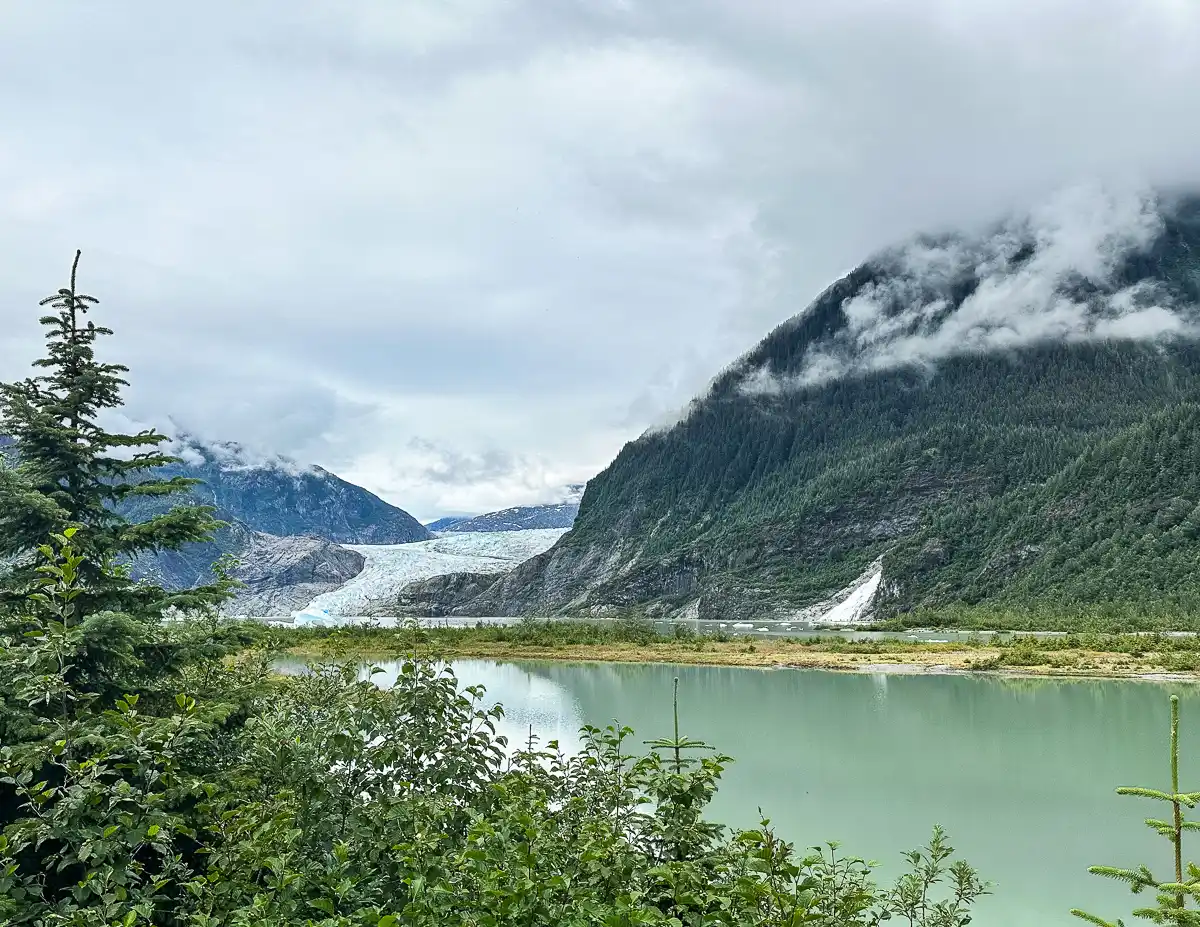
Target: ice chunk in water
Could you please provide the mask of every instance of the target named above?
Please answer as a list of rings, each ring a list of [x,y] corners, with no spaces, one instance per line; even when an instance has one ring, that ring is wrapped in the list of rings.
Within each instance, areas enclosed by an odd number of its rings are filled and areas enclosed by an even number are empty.
[[[333,616],[323,609],[311,605],[302,610],[292,614],[292,623],[294,627],[340,627],[347,623],[344,618]]]

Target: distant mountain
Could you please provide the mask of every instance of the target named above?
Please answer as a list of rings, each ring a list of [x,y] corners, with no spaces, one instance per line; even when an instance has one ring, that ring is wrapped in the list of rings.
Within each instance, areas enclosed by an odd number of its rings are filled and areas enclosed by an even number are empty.
[[[224,609],[225,614],[259,616],[289,616],[309,603],[317,596],[337,589],[361,573],[367,560],[363,554],[319,538],[303,537],[276,537],[256,532],[241,552],[242,564],[234,574],[245,585]]]
[[[445,531],[453,525],[469,520],[469,516],[452,516],[440,518],[424,525],[431,532]]]
[[[713,618],[771,615],[820,619],[847,601],[856,618],[913,615],[915,621],[1004,620],[1009,614],[1052,623],[1067,615],[1118,616],[1121,621],[1196,625],[1200,611],[1200,196],[1170,194],[1138,201],[1065,202],[979,233],[926,236],[869,258],[732,365],[669,427],[653,430],[625,446],[612,464],[589,483],[575,527],[551,549],[496,580],[447,586],[438,607],[464,615],[547,614],[612,607]]]
[[[133,575],[150,579],[168,589],[184,589],[212,580],[212,566],[220,556],[230,554],[242,562],[234,575],[248,585],[226,609],[248,613],[277,614],[296,603],[297,609],[316,595],[337,587],[361,571],[364,559],[339,544],[395,544],[426,540],[432,536],[410,514],[319,467],[305,467],[285,458],[254,460],[235,443],[209,444],[182,438],[172,451],[184,461],[155,471],[161,477],[185,476],[205,481],[183,496],[130,498],[122,507],[122,514],[132,522],[143,521],[180,503],[212,504],[225,525],[210,542],[186,545],[180,550],[140,556],[133,564]],[[0,466],[15,456],[15,442],[0,434]]]
[[[444,526],[433,530],[453,533],[515,531],[535,529],[571,528],[579,510],[579,502],[563,502],[552,504],[515,507],[466,519],[446,520]]]
[[[388,503],[368,491],[316,466],[305,467],[283,457],[264,461],[252,459],[236,443],[208,444],[186,439],[175,452],[185,463],[162,468],[161,477],[184,476],[204,481],[189,494],[197,502],[214,506],[222,520],[233,520],[253,530],[278,536],[310,535],[345,544],[395,544],[429,539],[429,531],[408,513]],[[141,520],[176,503],[178,499],[134,499],[123,513],[132,520]]]
[[[365,563],[364,555],[321,538],[306,536],[280,537],[252,530],[234,521],[219,531],[213,542],[185,546],[181,551],[167,551],[141,557],[134,564],[134,575],[172,590],[184,589],[213,580],[212,566],[221,555],[230,554],[240,561],[232,574],[245,585],[223,609],[224,613],[258,616],[286,616],[305,605],[317,595],[337,588],[360,573]]]
[[[514,507],[473,517],[446,517],[425,525],[429,530],[441,533],[451,532],[456,533],[514,531],[541,529],[570,528],[576,518],[585,484],[573,484],[568,486],[564,498],[558,502],[538,505]]]
[[[184,500],[215,506],[218,518],[228,524],[213,541],[138,559],[134,574],[152,577],[167,588],[180,590],[211,579],[211,565],[223,554],[232,554],[244,563],[237,576],[251,584],[259,602],[272,602],[267,575],[271,564],[289,564],[298,550],[311,560],[335,563],[342,582],[361,571],[361,561],[337,544],[399,544],[429,539],[430,533],[408,513],[321,468],[301,466],[287,459],[253,460],[236,444],[206,444],[185,438],[174,451],[185,462],[160,469],[159,476],[182,476],[204,480],[185,497],[132,498],[122,511],[131,521],[142,521]],[[281,576],[276,583],[281,586],[294,585]]]

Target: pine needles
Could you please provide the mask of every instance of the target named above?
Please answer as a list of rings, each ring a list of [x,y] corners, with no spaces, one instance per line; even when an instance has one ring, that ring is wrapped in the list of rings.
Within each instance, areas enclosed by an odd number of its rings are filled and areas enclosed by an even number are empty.
[[[1200,801],[1200,792],[1180,793],[1178,753],[1179,733],[1179,699],[1174,694],[1171,698],[1170,755],[1171,792],[1143,787],[1120,787],[1116,794],[1145,798],[1170,804],[1172,813],[1170,820],[1151,818],[1145,824],[1172,843],[1174,870],[1172,879],[1160,880],[1144,864],[1130,869],[1107,866],[1093,866],[1088,869],[1092,874],[1126,883],[1135,895],[1146,889],[1154,889],[1157,893],[1157,906],[1135,909],[1134,915],[1159,924],[1200,927],[1200,910],[1187,908],[1188,900],[1200,902],[1200,868],[1193,862],[1184,863],[1182,848],[1183,833],[1189,830],[1200,830],[1200,822],[1186,820],[1183,815],[1183,807],[1192,808]],[[1114,923],[1078,909],[1072,909],[1072,914],[1099,927],[1124,927],[1120,918]]]

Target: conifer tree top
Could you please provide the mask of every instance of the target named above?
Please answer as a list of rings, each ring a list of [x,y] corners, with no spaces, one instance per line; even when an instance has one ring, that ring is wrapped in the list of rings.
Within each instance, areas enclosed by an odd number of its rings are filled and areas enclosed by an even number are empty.
[[[22,560],[53,534],[61,534],[70,527],[82,527],[82,553],[95,567],[89,579],[115,594],[117,586],[132,590],[135,584],[120,572],[100,569],[110,563],[127,563],[142,553],[178,549],[187,543],[209,540],[217,526],[211,507],[183,504],[141,523],[131,524],[117,512],[117,503],[131,495],[170,496],[186,492],[196,481],[180,477],[161,479],[155,470],[179,460],[161,449],[168,437],[150,428],[130,435],[106,429],[104,414],[123,405],[126,366],[97,359],[97,339],[114,333],[87,317],[100,301],[78,290],[77,280],[81,253],[76,251],[68,285],[38,303],[53,310],[41,317],[46,343],[46,354],[32,363],[43,372],[22,381],[0,385],[0,431],[15,439],[15,466],[0,470],[0,557]],[[165,597],[163,590],[139,585],[137,601]],[[11,592],[20,579],[21,569],[6,580]]]

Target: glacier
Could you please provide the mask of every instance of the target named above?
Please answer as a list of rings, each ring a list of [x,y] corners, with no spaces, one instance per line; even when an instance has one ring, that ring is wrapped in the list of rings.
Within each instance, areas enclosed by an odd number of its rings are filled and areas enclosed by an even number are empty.
[[[515,531],[477,532],[443,535],[427,541],[393,545],[342,545],[361,554],[367,559],[363,571],[343,586],[315,597],[301,612],[345,618],[360,616],[368,603],[393,596],[410,583],[436,576],[462,572],[479,573],[502,573],[512,569],[520,563],[552,547],[570,529],[552,528]]]

